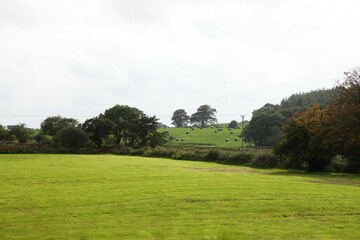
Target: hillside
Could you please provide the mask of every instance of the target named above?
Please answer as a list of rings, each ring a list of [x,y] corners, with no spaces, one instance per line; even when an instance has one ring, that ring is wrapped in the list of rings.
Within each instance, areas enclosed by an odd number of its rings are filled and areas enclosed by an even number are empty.
[[[192,127],[184,128],[175,128],[159,129],[159,131],[168,132],[168,137],[172,139],[167,145],[190,146],[199,146],[222,147],[241,147],[241,135],[242,131],[240,127],[236,129],[232,128],[230,131],[226,126],[229,124],[218,124],[222,127],[218,127],[198,128],[190,128]],[[245,127],[248,123],[243,123]],[[237,137],[238,141],[235,140]],[[228,139],[228,141],[225,140]]]

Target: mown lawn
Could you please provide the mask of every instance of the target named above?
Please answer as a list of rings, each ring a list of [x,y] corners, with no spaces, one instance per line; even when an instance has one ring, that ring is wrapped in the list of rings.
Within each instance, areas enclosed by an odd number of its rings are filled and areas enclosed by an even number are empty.
[[[0,158],[0,239],[355,239],[359,238],[360,220],[360,175],[309,174],[279,170],[266,170],[254,169],[238,166],[228,166],[211,163],[137,157],[105,155],[10,155],[2,154]]]

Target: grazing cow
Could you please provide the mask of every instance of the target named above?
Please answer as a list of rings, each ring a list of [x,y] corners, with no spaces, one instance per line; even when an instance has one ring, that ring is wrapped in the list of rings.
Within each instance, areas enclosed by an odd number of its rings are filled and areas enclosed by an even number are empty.
[[[235,141],[238,141],[238,138],[235,138]]]
[[[228,142],[230,140],[226,139],[225,141]]]
[[[181,139],[181,141],[186,141],[183,139]]]
[[[186,134],[189,134],[189,132],[186,132]]]
[[[230,134],[233,134],[233,131],[231,131]]]
[[[176,139],[176,141],[179,141],[179,139]]]
[[[217,130],[213,131],[216,133],[217,133]]]

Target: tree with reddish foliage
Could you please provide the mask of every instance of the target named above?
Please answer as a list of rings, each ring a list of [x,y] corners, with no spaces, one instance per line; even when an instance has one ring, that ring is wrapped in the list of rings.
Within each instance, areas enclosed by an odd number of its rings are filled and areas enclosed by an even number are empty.
[[[336,155],[341,155],[346,159],[350,166],[350,170],[356,172],[360,171],[360,68],[345,72],[345,80],[336,87],[335,95],[329,105],[328,109],[321,110],[317,104],[312,108],[302,113],[296,113],[287,123],[284,128],[284,139],[275,148],[275,153],[285,157],[289,163],[289,167],[304,168],[310,171],[314,171],[323,170],[330,161],[330,159]]]
[[[336,96],[330,104],[326,115],[322,120],[322,128],[325,129],[327,136],[323,138],[322,143],[325,146],[329,149],[335,149],[337,153],[344,156],[354,166],[360,167],[360,68],[357,68],[344,73],[345,74],[345,78],[343,82],[338,84],[337,89]]]
[[[313,107],[302,113],[295,113],[293,117],[289,119],[284,128],[284,137],[282,141],[275,146],[275,154],[285,157],[288,167],[301,169],[305,169],[309,171],[320,171],[324,169],[326,165],[330,163],[330,153],[322,145],[318,135],[314,134],[314,130],[319,123],[325,110],[320,110],[319,105],[314,105]]]

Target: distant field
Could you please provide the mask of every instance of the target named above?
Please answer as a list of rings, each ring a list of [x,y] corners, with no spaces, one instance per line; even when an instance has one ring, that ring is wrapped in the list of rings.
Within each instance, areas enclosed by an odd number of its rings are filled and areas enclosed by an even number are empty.
[[[225,126],[229,124],[222,124],[222,131],[220,131],[215,127],[211,128],[211,127],[201,129],[195,127],[193,131],[192,128],[175,128],[161,129],[158,131],[169,131],[169,136],[173,136],[175,139],[168,143],[168,145],[179,145],[202,146],[225,147],[241,147],[241,136],[239,137],[242,131],[241,129],[232,129],[230,130]],[[249,144],[248,143],[244,143],[244,146]],[[238,138],[238,141],[235,141],[235,138]],[[181,141],[182,138],[185,141]],[[178,139],[179,141],[174,140]],[[228,139],[228,142],[225,140]],[[189,134],[186,133],[189,132]]]
[[[360,179],[360,175],[309,174],[279,170],[260,170],[237,166],[228,166],[211,163],[110,155],[24,155],[11,155],[1,154],[0,159],[0,239],[172,239],[358,239],[360,226]]]

